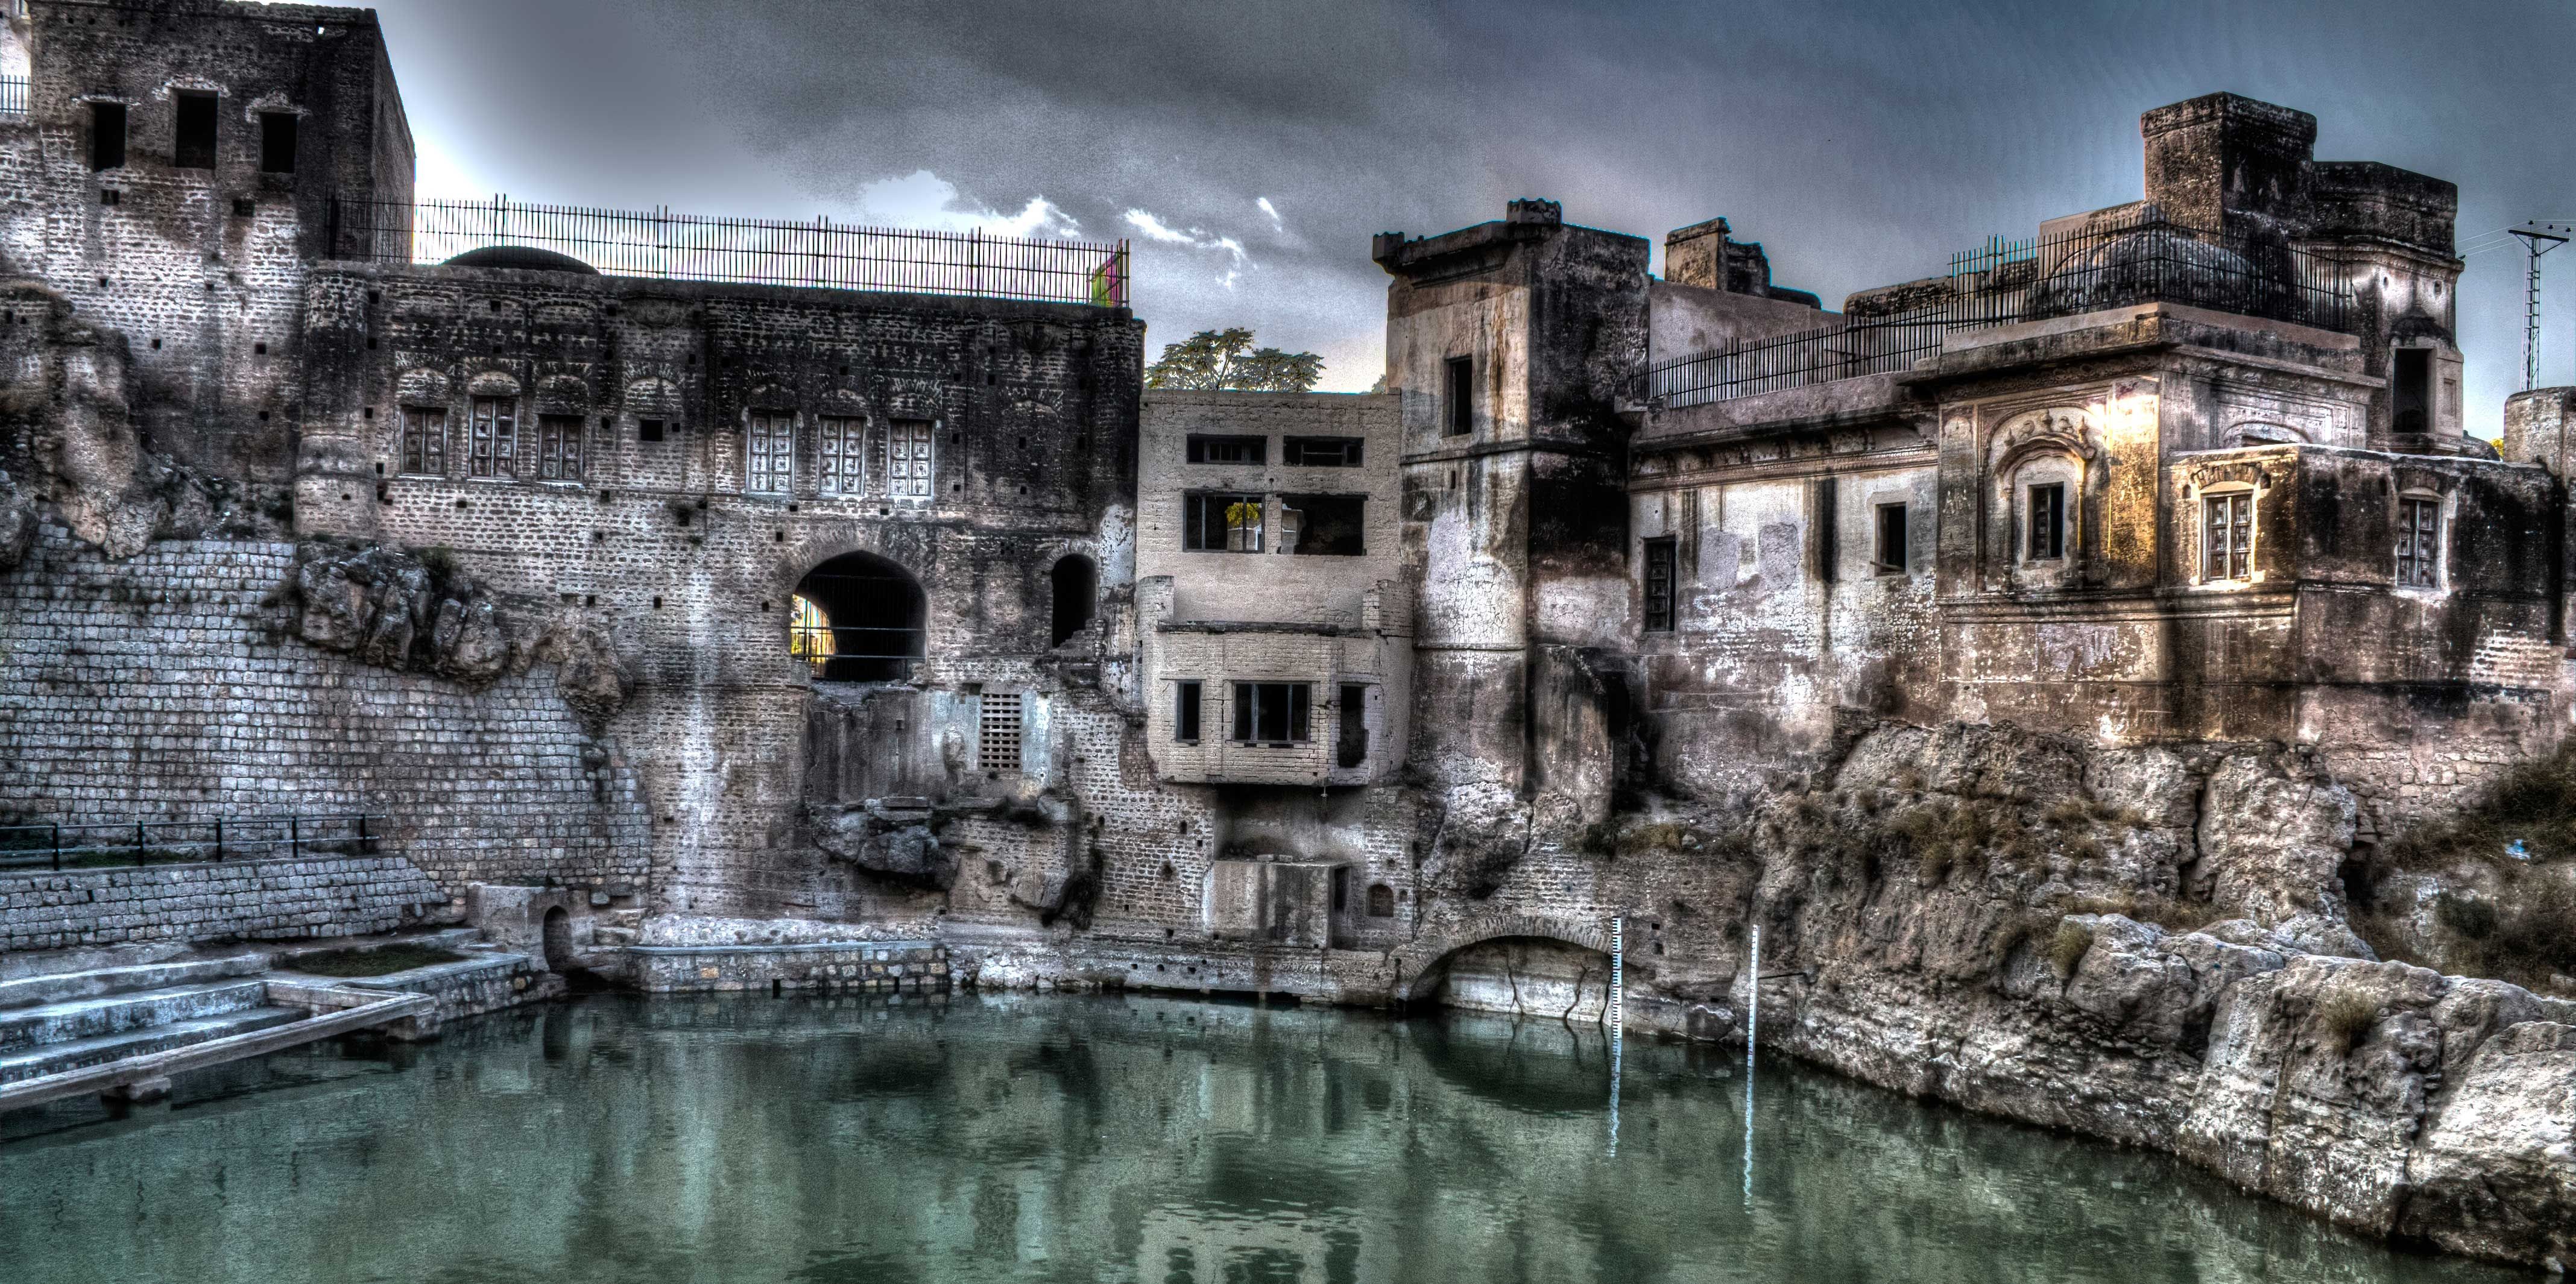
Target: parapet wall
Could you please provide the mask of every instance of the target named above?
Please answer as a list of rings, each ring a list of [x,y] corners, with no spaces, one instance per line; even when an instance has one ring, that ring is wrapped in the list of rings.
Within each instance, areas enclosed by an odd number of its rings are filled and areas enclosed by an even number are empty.
[[[398,855],[262,860],[34,874],[0,874],[0,953],[225,938],[265,940],[332,937],[378,933],[421,922],[445,910],[448,896],[417,867]]]

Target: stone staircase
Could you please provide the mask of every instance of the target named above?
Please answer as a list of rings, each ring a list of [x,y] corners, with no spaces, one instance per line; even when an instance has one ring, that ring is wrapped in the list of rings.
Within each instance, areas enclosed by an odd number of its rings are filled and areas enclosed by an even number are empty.
[[[307,1018],[307,1010],[270,1003],[267,983],[257,977],[267,960],[257,955],[98,968],[0,981],[0,1085],[103,1065],[284,1025]]]

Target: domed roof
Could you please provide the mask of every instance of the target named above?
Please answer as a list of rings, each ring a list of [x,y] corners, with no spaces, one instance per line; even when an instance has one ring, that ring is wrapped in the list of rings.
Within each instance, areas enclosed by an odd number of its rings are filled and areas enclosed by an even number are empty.
[[[2109,237],[2069,253],[2030,287],[2026,311],[2030,317],[2060,316],[2156,301],[2189,301],[2222,298],[2227,285],[2234,284],[2240,289],[2258,275],[2246,258],[2221,245],[2165,227],[2151,227]]]
[[[561,271],[592,275],[599,275],[596,268],[571,256],[532,246],[498,245],[474,249],[446,260],[441,266],[456,266],[547,271]]]

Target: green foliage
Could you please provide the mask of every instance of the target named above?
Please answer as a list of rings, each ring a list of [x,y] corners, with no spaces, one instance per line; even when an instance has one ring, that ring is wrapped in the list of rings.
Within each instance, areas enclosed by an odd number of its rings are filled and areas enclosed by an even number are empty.
[[[1323,360],[1312,352],[1290,353],[1277,348],[1253,349],[1253,331],[1239,327],[1199,332],[1183,342],[1166,345],[1160,358],[1146,369],[1146,387],[1155,389],[1308,392],[1321,376]]]
[[[381,976],[427,966],[461,961],[465,956],[445,949],[420,945],[400,944],[353,951],[341,951],[297,958],[289,965],[292,970],[306,974],[348,978]]]
[[[2436,896],[2435,917],[2443,926],[2460,935],[2475,940],[2485,940],[2495,934],[2500,918],[2495,907],[2484,900],[2445,891]]]

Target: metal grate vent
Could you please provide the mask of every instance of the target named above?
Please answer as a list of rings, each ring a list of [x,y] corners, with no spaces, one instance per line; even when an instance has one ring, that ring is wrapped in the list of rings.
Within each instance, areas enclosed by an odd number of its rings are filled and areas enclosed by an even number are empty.
[[[979,697],[979,766],[986,771],[1017,771],[1020,767],[1024,730],[1021,694],[1017,693],[998,693],[986,692]]]

